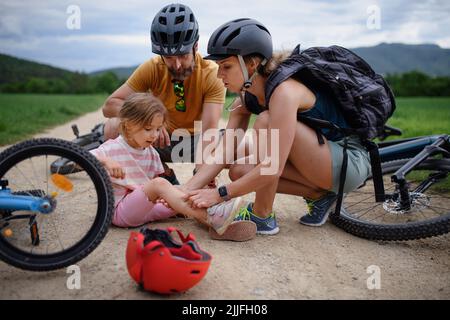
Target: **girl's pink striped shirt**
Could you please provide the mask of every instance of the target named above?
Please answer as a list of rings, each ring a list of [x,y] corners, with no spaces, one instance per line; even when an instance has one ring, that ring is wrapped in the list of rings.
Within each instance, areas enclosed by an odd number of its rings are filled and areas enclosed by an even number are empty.
[[[164,169],[157,151],[152,147],[141,149],[132,148],[121,135],[115,139],[110,139],[97,148],[98,149],[91,150],[91,153],[98,157],[107,157],[119,163],[125,173],[125,179],[119,179],[111,177],[114,189],[115,205],[117,205],[124,196],[131,191],[144,184],[155,177],[164,172]]]

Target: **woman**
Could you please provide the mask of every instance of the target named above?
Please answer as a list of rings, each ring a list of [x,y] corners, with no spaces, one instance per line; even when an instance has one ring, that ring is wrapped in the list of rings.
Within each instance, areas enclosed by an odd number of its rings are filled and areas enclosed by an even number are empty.
[[[301,122],[297,121],[297,112],[312,117],[330,121],[344,128],[348,126],[341,112],[327,92],[312,90],[296,79],[289,78],[276,87],[269,101],[265,101],[266,80],[283,58],[279,56],[272,56],[272,41],[268,29],[256,20],[246,18],[231,21],[218,28],[211,37],[208,44],[208,59],[216,60],[219,66],[218,76],[230,92],[240,93],[240,97],[233,104],[227,129],[247,129],[250,113],[259,113],[254,125],[255,130],[268,129],[269,135],[267,144],[268,158],[259,160],[257,165],[233,165],[230,169],[230,177],[233,182],[216,190],[199,189],[226,166],[218,164],[202,166],[198,173],[184,186],[189,191],[189,199],[194,207],[207,207],[221,201],[256,191],[255,202],[242,210],[235,220],[250,220],[256,223],[258,234],[276,234],[279,230],[272,208],[276,192],[302,196],[307,201],[308,213],[300,218],[300,223],[312,226],[320,226],[325,222],[336,201],[343,155],[343,137],[333,132],[322,132],[324,144],[319,144],[317,132]],[[362,184],[370,173],[369,156],[358,137],[350,137],[348,144],[348,165],[344,192],[349,192]],[[279,132],[279,156],[270,158],[271,150],[270,135],[274,133],[274,128]],[[261,175],[261,168],[272,165],[274,160],[279,171],[274,175]]]

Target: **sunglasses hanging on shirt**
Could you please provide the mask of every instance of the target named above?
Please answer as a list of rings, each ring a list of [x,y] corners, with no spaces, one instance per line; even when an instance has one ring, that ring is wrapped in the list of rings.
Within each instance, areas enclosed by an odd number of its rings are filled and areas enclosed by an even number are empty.
[[[174,92],[177,98],[175,105],[176,110],[180,112],[186,112],[185,94],[184,85],[183,81],[171,81],[173,82],[173,86]]]

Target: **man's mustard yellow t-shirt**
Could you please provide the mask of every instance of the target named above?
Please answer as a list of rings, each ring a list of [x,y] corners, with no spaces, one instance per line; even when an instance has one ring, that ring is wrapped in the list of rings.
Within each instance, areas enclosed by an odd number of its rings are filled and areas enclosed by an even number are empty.
[[[178,98],[175,94],[171,76],[161,56],[157,56],[141,64],[134,72],[126,82],[135,92],[145,92],[149,91],[160,99],[168,110],[167,129],[171,133],[178,128],[183,128],[188,130],[192,135],[194,132],[194,121],[201,120],[204,103],[214,103],[223,104],[225,100],[225,89],[221,80],[217,78],[218,65],[212,61],[203,59],[198,52],[195,59],[195,67],[193,72],[188,78],[184,80],[184,84],[186,111],[182,112],[176,110],[175,105]]]

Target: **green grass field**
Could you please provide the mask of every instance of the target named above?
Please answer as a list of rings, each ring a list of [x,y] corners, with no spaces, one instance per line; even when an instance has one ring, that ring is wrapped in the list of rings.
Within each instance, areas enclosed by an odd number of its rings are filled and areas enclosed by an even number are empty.
[[[388,122],[389,125],[402,129],[402,137],[410,137],[435,134],[450,133],[450,97],[417,97],[412,98],[400,97],[396,98],[397,106],[396,110]],[[226,110],[226,106],[230,106],[234,98],[228,97],[227,99],[222,117],[227,119],[230,113]],[[255,116],[251,117],[250,126],[253,124]]]
[[[389,119],[388,124],[400,128],[403,132],[402,137],[409,137],[434,134],[440,134],[445,133],[450,134],[450,97],[419,97],[417,98],[397,98],[397,107],[391,119]]]
[[[97,110],[106,99],[106,95],[63,95],[17,94],[0,94],[0,145],[10,144],[24,139],[55,125],[62,124],[85,113]],[[423,98],[397,98],[397,108],[393,116],[388,123],[403,130],[403,137],[444,133],[450,133],[450,97],[427,97]],[[223,114],[224,119],[228,117],[229,113],[226,109],[232,102],[232,98],[227,98]]]
[[[58,95],[36,94],[0,94],[0,145],[10,144],[24,139],[51,127],[62,124],[83,114],[99,109],[106,99],[106,95]]]

